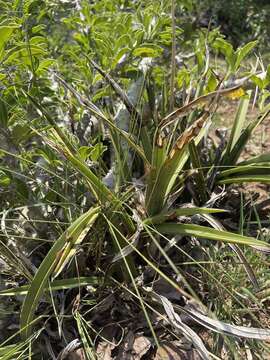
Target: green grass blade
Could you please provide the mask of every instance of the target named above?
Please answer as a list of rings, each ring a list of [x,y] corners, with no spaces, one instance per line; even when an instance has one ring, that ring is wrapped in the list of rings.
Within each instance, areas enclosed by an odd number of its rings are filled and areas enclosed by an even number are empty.
[[[259,284],[256,276],[251,265],[246,258],[243,251],[242,250],[237,244],[229,244],[228,246],[233,250],[238,257],[240,261],[241,261],[246,272],[253,286],[255,291],[259,291]],[[225,229],[220,221],[212,216],[208,214],[203,214],[202,217],[205,220],[215,229],[225,231]],[[243,229],[241,228],[239,233],[241,234],[239,235],[243,235]],[[242,222],[243,221],[241,218],[241,214],[240,215],[240,219],[238,219]],[[241,211],[242,213],[243,207],[243,206],[241,206]],[[242,201],[242,196],[241,199]]]
[[[58,261],[57,258],[68,242],[74,243],[79,236],[84,232],[85,228],[89,223],[93,224],[100,212],[100,207],[93,207],[73,222],[69,227],[58,239],[43,260],[31,283],[22,307],[21,316],[21,321],[22,337],[27,338],[31,332],[31,324],[34,318],[34,313],[44,292],[44,288],[48,286],[49,278],[53,271]]]
[[[158,339],[145,306],[139,290],[134,277],[127,261],[125,257],[123,257],[123,259],[125,266],[125,271],[127,271],[132,282],[133,286],[140,301],[140,304],[142,308],[146,321],[153,336],[155,342],[158,347],[159,344]],[[122,238],[122,242],[124,241],[128,242],[128,241],[124,235],[107,219],[110,230],[115,242],[117,245],[120,252],[122,251],[122,247],[119,241],[119,238]]]
[[[151,162],[153,150],[152,136],[150,135],[146,126],[142,126],[140,139],[141,141],[142,148],[146,157],[148,159],[149,165]]]
[[[84,319],[77,310],[74,317],[76,321],[79,334],[82,341],[84,351],[86,359],[89,360],[96,360],[95,352],[94,348],[94,344],[90,336],[90,334],[86,327],[84,321]]]
[[[243,161],[237,164],[240,165],[248,165],[252,164],[269,163],[270,165],[270,153],[266,153],[255,157],[250,158],[247,160]]]
[[[268,184],[270,184],[270,175],[244,175],[242,176],[238,176],[221,179],[216,183],[221,184],[231,184],[253,182],[258,182]]]
[[[231,175],[235,175],[237,176],[238,174],[245,175],[256,175],[254,176],[261,175],[265,175],[270,174],[270,163],[261,163],[257,165],[256,164],[240,166],[240,165],[227,170],[221,171],[218,177],[218,179],[220,179],[225,178]]]
[[[99,283],[99,279],[97,277],[93,276],[91,277],[78,277],[66,279],[56,280],[51,282],[50,287],[51,288],[47,287],[44,288],[44,292],[49,292],[50,290],[54,291],[61,290],[70,289],[78,287],[81,287],[89,285],[96,285]],[[24,285],[19,287],[13,288],[11,288],[0,291],[0,297],[3,296],[17,296],[26,295],[29,289],[29,285]]]

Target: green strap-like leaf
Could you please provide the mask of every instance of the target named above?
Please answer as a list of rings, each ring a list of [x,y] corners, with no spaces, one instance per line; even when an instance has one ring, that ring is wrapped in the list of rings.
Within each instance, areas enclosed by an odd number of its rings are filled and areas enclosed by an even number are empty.
[[[253,176],[262,175],[270,175],[270,163],[262,163],[258,164],[255,164],[239,166],[233,167],[230,169],[220,172],[218,179],[225,179],[229,177],[230,176],[238,176],[255,175]]]
[[[248,91],[247,95],[243,96],[240,100],[238,108],[236,115],[231,132],[229,141],[227,147],[227,152],[229,153],[233,148],[237,142],[241,134],[246,117],[247,112],[250,99],[251,95],[251,91]]]
[[[218,230],[203,226],[191,224],[189,224],[163,223],[165,224],[157,225],[156,224],[155,229],[161,233],[166,234],[171,234],[175,235],[178,234],[190,236],[194,236],[200,238],[230,243],[235,243],[241,245],[248,245],[254,247],[258,247],[266,251],[270,251],[270,244],[263,241],[257,240],[255,238],[241,235],[230,232]]]
[[[268,184],[270,183],[270,175],[244,175],[240,176],[237,176],[221,179],[216,183],[221,184],[230,184],[241,183],[254,182],[258,182]]]
[[[94,223],[100,212],[100,207],[93,207],[73,222],[69,227],[58,239],[48,253],[42,262],[31,283],[22,307],[21,316],[21,321],[22,337],[27,338],[31,333],[31,325],[34,318],[34,313],[43,294],[45,287],[49,287],[49,278],[54,270],[58,260],[57,258],[66,245],[66,244],[70,242],[74,244],[80,236],[89,225]]]

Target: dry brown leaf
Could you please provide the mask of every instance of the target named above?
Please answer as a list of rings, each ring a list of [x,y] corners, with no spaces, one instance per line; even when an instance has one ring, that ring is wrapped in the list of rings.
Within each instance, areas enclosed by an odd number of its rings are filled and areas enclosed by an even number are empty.
[[[83,348],[80,348],[72,352],[68,355],[67,360],[86,360],[85,352],[84,352]]]
[[[106,342],[106,341],[102,341],[98,344],[96,352],[97,358],[99,360],[110,360],[112,359],[111,354],[112,348],[113,348],[112,344]]]
[[[140,360],[144,354],[145,355],[148,352],[151,346],[151,343],[149,339],[141,335],[142,336],[137,336],[134,341],[132,350],[133,360]]]
[[[188,351],[181,349],[180,349],[172,343],[162,344],[158,349],[157,352],[154,358],[154,360],[200,360],[200,357],[194,349]]]
[[[130,330],[124,339],[119,350],[116,360],[139,360],[148,352],[151,347],[151,343],[149,339],[142,335],[134,335],[132,331],[131,332]]]

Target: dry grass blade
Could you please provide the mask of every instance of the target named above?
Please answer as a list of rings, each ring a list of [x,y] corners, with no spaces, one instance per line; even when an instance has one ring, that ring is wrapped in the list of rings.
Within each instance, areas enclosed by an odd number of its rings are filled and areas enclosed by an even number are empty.
[[[218,320],[215,320],[188,306],[183,307],[175,306],[184,312],[195,321],[200,324],[207,328],[216,332],[223,333],[227,335],[246,338],[259,340],[264,341],[270,341],[270,329],[265,329],[249,327],[232,325]]]
[[[218,90],[219,91],[214,91],[205,95],[203,95],[197,98],[186,105],[174,111],[161,120],[160,124],[159,125],[160,129],[162,129],[167,126],[174,122],[175,120],[188,114],[192,111],[196,109],[200,106],[204,105],[209,101],[218,96],[227,96],[231,98],[238,97],[242,96],[244,94],[244,90],[241,91],[241,85],[237,85],[237,86],[231,88]]]
[[[138,245],[140,237],[141,231],[142,229],[140,228],[132,235],[130,239],[128,239],[128,242],[132,243],[128,245],[121,249],[121,251],[115,255],[112,261],[112,263],[114,263],[118,261],[132,253],[134,251],[134,247],[135,247]]]
[[[188,144],[197,136],[204,125],[210,114],[208,111],[205,111],[201,117],[192,124],[189,128],[185,130],[183,134],[180,135],[175,144],[169,155],[171,159],[174,155],[176,151],[180,151]]]
[[[175,328],[179,329],[188,340],[192,342],[195,348],[196,348],[202,359],[207,360],[211,359],[210,358],[209,354],[206,348],[201,339],[196,333],[195,331],[194,331],[184,323],[182,321],[180,317],[174,310],[172,303],[165,297],[161,295],[156,294],[157,297],[161,300],[162,304],[170,322]]]
[[[80,340],[79,339],[75,339],[68,343],[67,345],[61,352],[58,356],[56,360],[64,360],[68,358],[71,353],[78,349],[82,345]]]

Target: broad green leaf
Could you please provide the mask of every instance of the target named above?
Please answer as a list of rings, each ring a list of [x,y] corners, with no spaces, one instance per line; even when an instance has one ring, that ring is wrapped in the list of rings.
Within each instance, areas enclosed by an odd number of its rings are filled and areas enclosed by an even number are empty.
[[[42,74],[46,71],[47,71],[49,67],[55,64],[57,62],[53,59],[47,59],[40,61],[38,68],[36,72],[36,73],[40,75],[41,74]]]
[[[86,161],[88,159],[89,159],[92,149],[92,147],[90,146],[81,146],[78,150],[79,156],[83,159],[81,160]]]
[[[208,76],[207,87],[206,85],[207,91],[208,93],[216,90],[217,86],[218,86],[218,82],[217,78],[213,72],[214,71],[210,71],[209,78]]]
[[[217,38],[214,43],[213,46],[213,47],[222,53],[225,57],[226,61],[230,66],[232,69],[234,62],[235,61],[233,61],[235,57],[234,54],[233,46],[227,41],[221,38]]]
[[[239,67],[244,59],[257,44],[259,42],[256,40],[257,41],[252,41],[246,44],[242,47],[238,48],[236,52],[236,61],[234,67],[235,72]]]
[[[128,46],[132,43],[131,36],[130,38],[129,34],[122,34],[116,41],[116,47],[119,48],[124,47],[118,52],[119,53],[115,56],[118,57],[118,54],[123,51],[125,54],[125,50],[129,48],[125,47]],[[114,60],[115,62],[115,59]]]
[[[114,58],[112,62],[111,68],[114,69],[122,58],[123,58],[123,56],[129,52],[130,52],[130,48],[126,47],[119,50],[119,51]]]
[[[11,179],[5,172],[1,171],[0,172],[0,187],[6,187],[10,185],[11,181]]]
[[[37,45],[31,45],[30,47],[31,55],[30,57],[29,48],[27,45],[20,45],[16,47],[11,49],[8,53],[6,58],[5,63],[8,64],[16,62],[18,63],[22,62],[27,65],[31,64],[31,56],[39,56],[46,55],[46,51],[43,46]]]
[[[94,223],[100,212],[100,207],[93,207],[73,222],[69,227],[58,239],[54,244],[43,260],[36,273],[31,283],[22,307],[21,314],[21,321],[22,337],[27,338],[31,333],[31,324],[34,318],[34,314],[40,300],[44,292],[45,287],[49,287],[49,279],[55,268],[58,263],[59,257],[61,253],[69,243],[75,244],[78,238],[82,236],[85,232],[85,229]]]
[[[237,234],[230,232],[218,230],[203,226],[191,224],[164,223],[164,224],[155,226],[155,229],[159,232],[163,234],[170,234],[177,235],[177,234],[189,236],[193,236],[206,239],[224,242],[229,243],[233,243],[241,245],[246,245],[256,247],[256,246],[266,250],[264,251],[270,251],[270,245],[266,242],[258,240],[254,238]]]
[[[78,149],[80,150],[78,150],[81,157],[84,161],[90,158],[93,161],[98,161],[99,159],[102,155],[107,149],[108,148],[101,143],[98,143],[94,146],[83,146]]]
[[[184,66],[182,69],[178,71],[176,79],[177,81],[178,86],[180,89],[184,86],[189,86],[190,82],[190,73]]]
[[[5,44],[10,38],[12,34],[15,30],[15,29],[19,28],[19,25],[14,24],[12,25],[0,25],[0,54]]]
[[[255,83],[255,85],[259,87],[260,90],[263,90],[264,88],[264,83],[263,79],[262,79],[259,77],[255,75],[253,75],[249,78]]]
[[[161,55],[162,51],[162,49],[161,48],[157,46],[153,47],[148,47],[146,44],[145,46],[136,48],[137,49],[133,50],[133,55],[137,57],[157,57]]]

